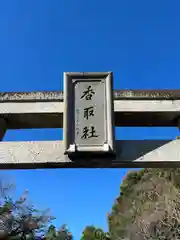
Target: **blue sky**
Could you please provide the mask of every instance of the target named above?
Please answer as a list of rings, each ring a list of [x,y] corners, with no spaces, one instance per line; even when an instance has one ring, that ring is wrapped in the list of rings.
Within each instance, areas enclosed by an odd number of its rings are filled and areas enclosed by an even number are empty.
[[[63,90],[63,71],[114,71],[114,88],[119,89],[180,89],[180,27],[180,17],[179,13],[180,1],[176,0],[153,0],[149,1],[139,0],[117,0],[111,1],[103,0],[52,0],[8,0],[0,2],[0,76],[1,82],[0,91],[22,91]],[[107,230],[106,216],[119,192],[119,187],[123,177],[128,169],[85,170],[63,169],[46,170],[6,171],[16,182],[18,195],[25,188],[29,189],[31,201],[41,208],[50,207],[57,218],[55,222],[57,226],[67,222],[76,239],[79,240],[82,231],[87,224],[94,224]],[[153,128],[117,128],[116,133],[116,139],[172,139],[178,134],[177,129]],[[7,131],[4,141],[51,140],[62,139],[62,131],[58,129],[52,130],[35,130]]]

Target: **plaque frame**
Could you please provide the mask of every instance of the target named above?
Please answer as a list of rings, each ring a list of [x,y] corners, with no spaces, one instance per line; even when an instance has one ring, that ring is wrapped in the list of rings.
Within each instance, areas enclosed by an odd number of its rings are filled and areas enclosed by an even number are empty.
[[[110,153],[115,154],[115,142],[114,119],[114,112],[113,89],[113,72],[64,72],[64,102],[63,125],[63,132],[64,150],[64,154],[71,155],[78,153],[82,153],[86,154],[90,153],[93,154]],[[105,135],[104,133],[105,138],[102,145],[97,145],[81,146],[76,144],[75,133],[74,135],[75,129],[75,115],[74,111],[75,107],[75,95],[74,93],[75,83],[82,81],[92,82],[97,81],[103,81],[105,88],[105,97],[104,95],[105,103],[105,115],[104,122],[106,127],[105,130]]]

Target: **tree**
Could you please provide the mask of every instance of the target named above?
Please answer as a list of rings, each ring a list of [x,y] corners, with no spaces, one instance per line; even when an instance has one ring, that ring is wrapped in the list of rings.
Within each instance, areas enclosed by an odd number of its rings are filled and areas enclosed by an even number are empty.
[[[180,171],[180,167],[175,169],[145,169],[138,171],[129,172],[123,182],[121,186],[120,196],[116,200],[108,217],[109,223],[109,230],[113,240],[122,239],[134,240],[138,239],[143,240],[157,239],[172,240],[179,239],[180,233]]]
[[[95,226],[87,226],[83,232],[83,237],[82,235],[81,240],[110,240],[110,236],[109,233],[103,231],[102,229],[94,227]]]
[[[13,201],[13,199],[9,197],[5,196],[3,201],[0,207],[0,232],[3,238],[4,236],[8,237],[8,239],[12,239],[16,238],[25,239],[35,238],[35,236],[42,235],[45,231],[48,223],[52,221],[54,218],[50,215],[48,215],[49,210],[44,211],[40,211],[36,209],[33,205],[28,203],[27,200],[27,191],[17,200]]]
[[[14,185],[6,183],[5,185],[0,178],[0,239],[17,240],[33,240],[37,239],[42,240],[42,239],[55,240],[73,240],[72,235],[67,229],[66,225],[64,225],[57,231],[53,225],[48,226],[55,218],[51,216],[49,208],[44,211],[41,211],[35,208],[35,206],[31,204],[28,199],[28,191],[26,190],[19,199],[15,200],[11,197],[9,197],[11,191]]]
[[[61,226],[59,230],[55,230],[57,229],[52,225],[51,224],[48,230],[46,236],[45,234],[45,239],[48,240],[73,240],[73,237],[71,232],[69,232],[67,226],[65,224]]]

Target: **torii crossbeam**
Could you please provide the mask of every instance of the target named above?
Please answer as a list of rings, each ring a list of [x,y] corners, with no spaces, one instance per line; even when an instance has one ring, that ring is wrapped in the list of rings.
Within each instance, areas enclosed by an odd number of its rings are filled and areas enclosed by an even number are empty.
[[[63,151],[63,141],[46,141],[24,142],[5,142],[1,141],[0,146],[0,169],[43,168],[65,167],[63,168],[82,167],[86,168],[97,167],[101,168],[108,167],[152,167],[156,166],[165,167],[172,167],[180,165],[180,140],[170,140],[116,140],[116,157],[107,160],[99,159],[86,159],[78,161],[72,161]],[[155,90],[151,91],[147,90],[113,90],[115,126],[164,126],[168,127],[173,126],[177,128],[180,115],[180,90]],[[6,92],[0,93],[0,136],[2,141],[7,129],[22,129],[45,128],[63,128],[63,113],[64,109],[63,102],[63,92],[57,91],[55,92],[21,92],[11,93]]]

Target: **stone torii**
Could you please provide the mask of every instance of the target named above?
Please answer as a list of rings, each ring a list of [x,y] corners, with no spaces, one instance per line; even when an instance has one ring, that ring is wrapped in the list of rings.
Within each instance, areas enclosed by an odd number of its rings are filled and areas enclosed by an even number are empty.
[[[109,158],[93,157],[83,158],[79,160],[74,160],[65,153],[64,141],[41,141],[19,142],[6,142],[2,141],[7,129],[22,129],[45,128],[63,128],[63,117],[65,109],[64,102],[64,92],[60,91],[55,91],[51,92],[0,92],[0,99],[0,169],[45,168],[65,168],[82,167],[86,168],[95,167],[103,168],[108,167],[128,167],[132,168],[141,167],[170,167],[179,166],[180,160],[180,140],[116,140],[115,145],[116,153]],[[112,94],[113,110],[112,114],[113,118],[114,126],[128,126],[171,127],[179,127],[180,107],[180,90],[113,90]],[[65,73],[65,78],[75,76],[76,79],[84,79],[91,82],[92,78],[101,81],[104,76],[112,76],[112,73]],[[75,101],[80,110],[82,102],[79,102],[71,96],[71,101]],[[82,90],[81,83],[78,91]],[[99,103],[94,102],[96,106]],[[100,93],[102,88],[99,88]]]

